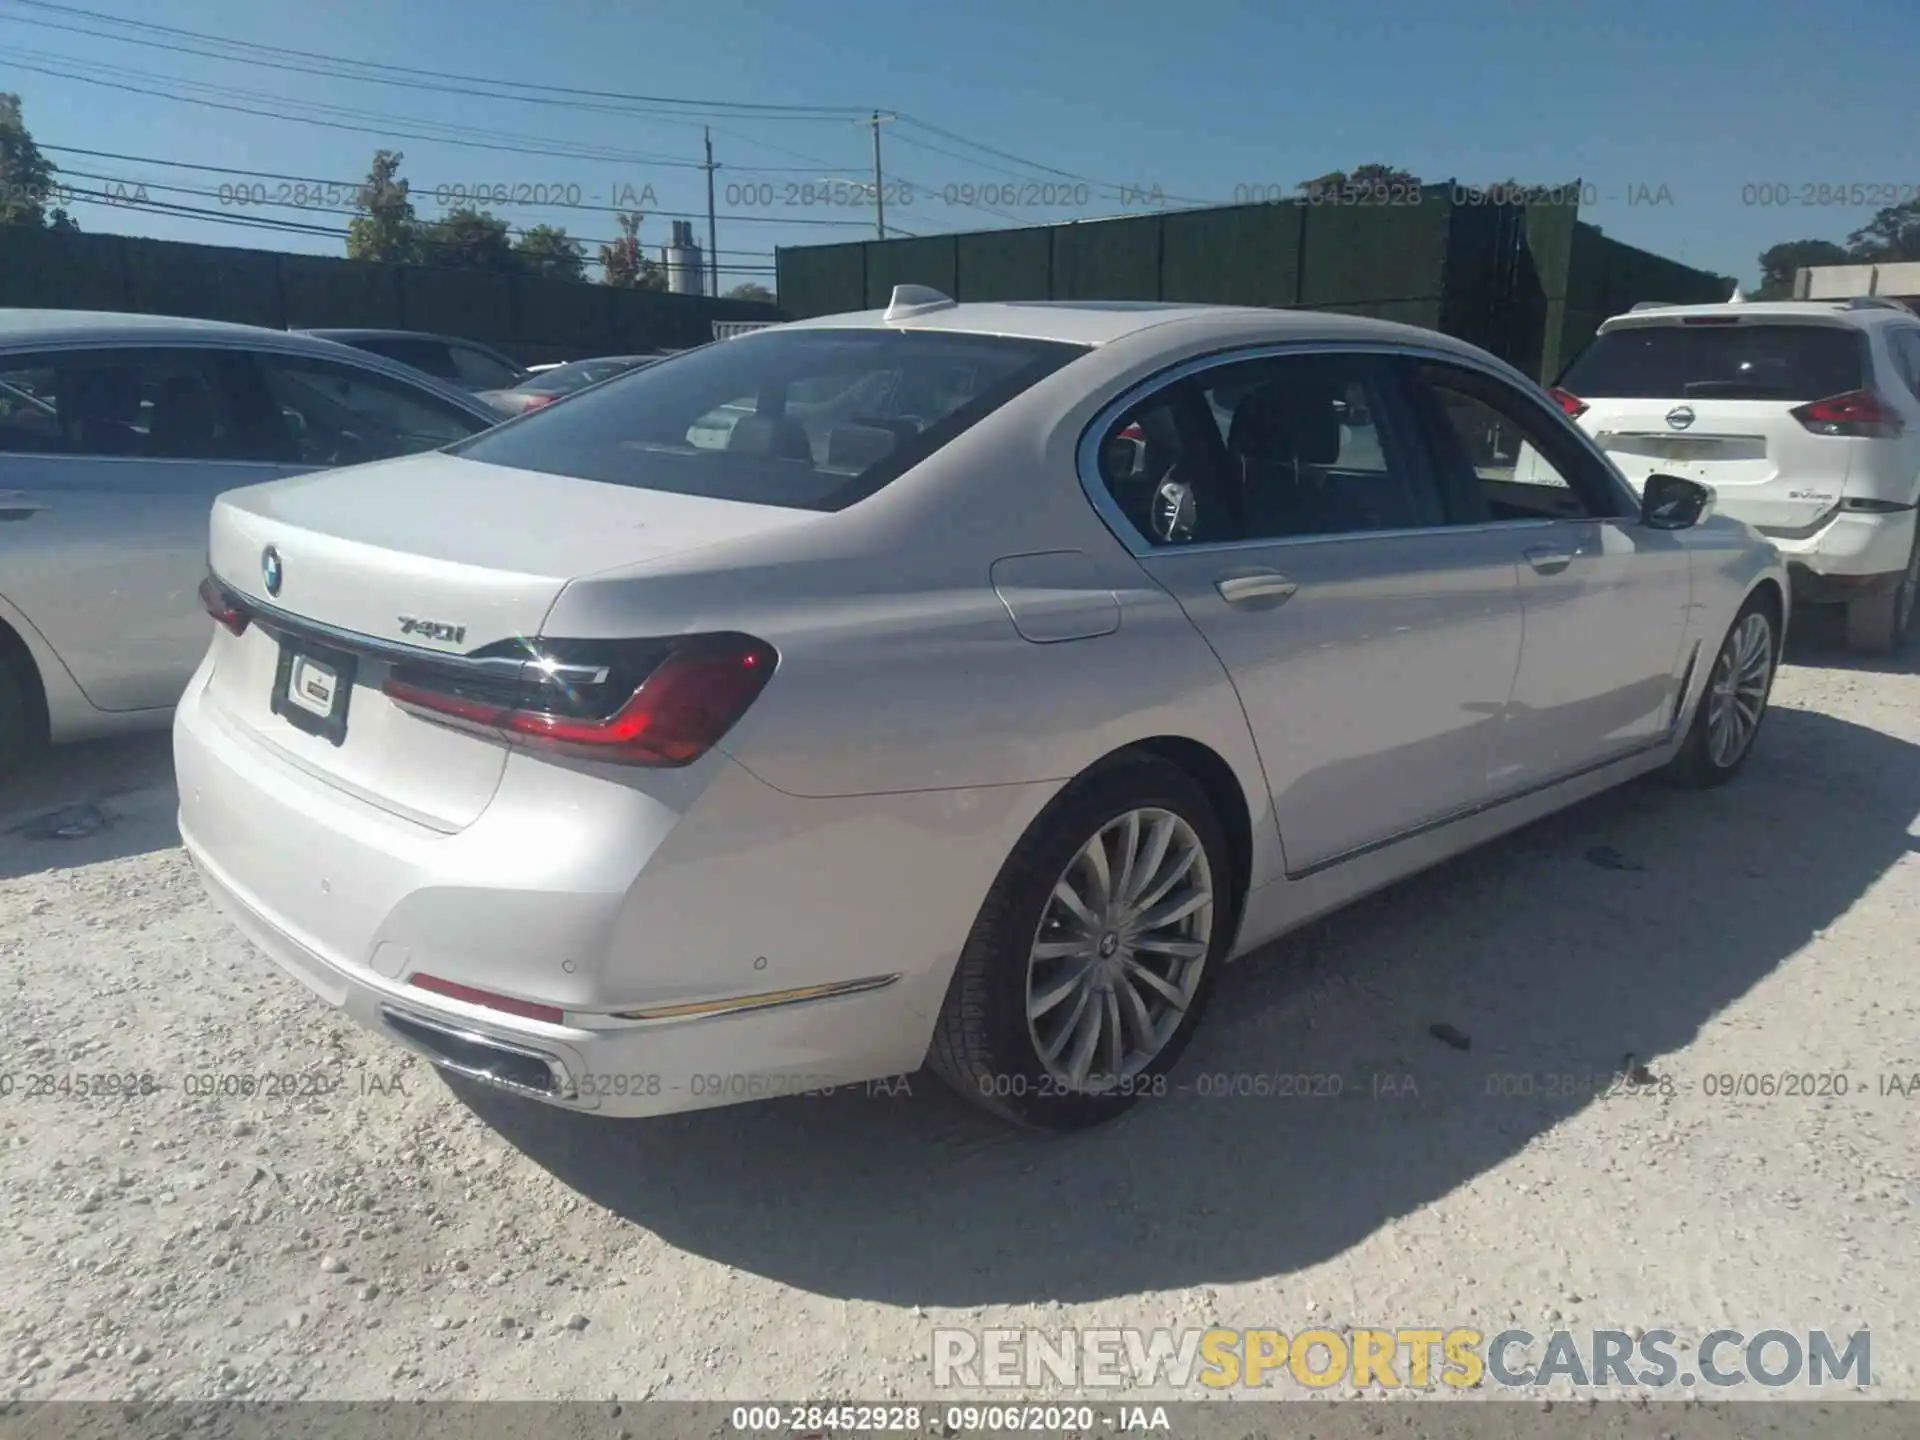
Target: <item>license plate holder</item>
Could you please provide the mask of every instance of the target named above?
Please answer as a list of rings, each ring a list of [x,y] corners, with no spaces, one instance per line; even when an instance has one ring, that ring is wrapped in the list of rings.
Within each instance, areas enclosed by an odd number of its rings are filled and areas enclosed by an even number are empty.
[[[272,711],[303,732],[325,739],[336,747],[344,744],[357,659],[353,654],[282,637],[271,701]]]

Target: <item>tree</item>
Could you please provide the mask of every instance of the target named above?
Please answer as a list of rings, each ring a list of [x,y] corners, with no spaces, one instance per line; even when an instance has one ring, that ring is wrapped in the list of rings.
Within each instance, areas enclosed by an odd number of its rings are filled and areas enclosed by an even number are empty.
[[[775,294],[766,287],[755,282],[744,282],[735,286],[727,292],[727,297],[770,304],[775,302]]]
[[[564,227],[556,227],[542,224],[525,230],[513,246],[513,251],[526,273],[539,277],[572,281],[585,280],[585,247],[570,237]]]
[[[1300,183],[1296,188],[1307,198],[1329,198],[1355,192],[1362,194],[1401,191],[1419,187],[1423,182],[1412,172],[1382,163],[1366,163],[1349,172],[1337,170]]]
[[[24,123],[21,98],[16,94],[0,92],[0,224],[42,226],[63,230],[75,230],[79,228],[63,208],[47,204],[57,193],[55,179],[57,167],[43,156]]]
[[[1855,256],[1836,242],[1819,239],[1804,239],[1777,243],[1758,255],[1761,277],[1761,284],[1748,298],[1759,300],[1791,298],[1797,270],[1805,267],[1849,264],[1854,262]]]
[[[1879,210],[1872,220],[1849,236],[1848,245],[1855,263],[1896,263],[1920,260],[1920,198]]]
[[[613,242],[602,244],[599,249],[599,262],[602,268],[604,283],[614,287],[661,291],[666,288],[666,278],[660,266],[646,258],[640,247],[639,232],[644,216],[638,212],[626,212],[617,217],[621,236]]]
[[[396,175],[404,154],[382,148],[375,153],[367,180],[356,194],[355,205],[362,212],[350,221],[346,254],[352,259],[407,263],[417,259],[418,223],[410,198],[408,182]]]
[[[418,231],[418,253],[422,263],[442,268],[491,271],[497,273],[513,273],[521,267],[510,240],[508,222],[487,212],[460,205],[439,218],[420,225]]]

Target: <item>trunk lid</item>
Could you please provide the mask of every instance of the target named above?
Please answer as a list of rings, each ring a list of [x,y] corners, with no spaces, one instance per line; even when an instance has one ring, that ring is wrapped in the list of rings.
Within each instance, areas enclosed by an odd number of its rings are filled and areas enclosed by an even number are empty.
[[[215,576],[262,611],[240,636],[216,627],[209,699],[225,717],[307,774],[411,820],[450,833],[478,819],[497,787],[509,751],[504,743],[431,723],[394,706],[380,690],[394,663],[428,656],[459,657],[517,637],[538,637],[557,596],[574,578],[713,545],[816,518],[808,512],[633,488],[429,454],[229,491],[215,502],[208,553]],[[266,575],[268,551],[278,560],[277,593],[270,593]],[[315,722],[343,710],[344,723],[314,734]]]

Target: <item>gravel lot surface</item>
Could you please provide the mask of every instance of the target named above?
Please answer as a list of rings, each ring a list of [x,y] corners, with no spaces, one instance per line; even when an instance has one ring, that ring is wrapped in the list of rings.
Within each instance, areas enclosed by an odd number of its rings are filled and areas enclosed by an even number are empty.
[[[1874,1394],[1919,1397],[1920,1095],[1882,1094],[1882,1075],[1920,1076],[1920,679],[1914,659],[1875,667],[1844,655],[1819,617],[1801,626],[1752,765],[1734,786],[1700,796],[1647,781],[1603,797],[1350,909],[1229,973],[1171,1095],[1098,1132],[1062,1139],[1005,1131],[916,1075],[890,1094],[807,1097],[645,1122],[594,1121],[460,1087],[337,1016],[250,950],[209,906],[177,843],[165,736],[66,749],[0,796],[0,1141],[0,1395],[19,1397],[929,1398],[934,1327],[1485,1325],[1757,1330],[1872,1327]],[[1846,1075],[1848,1094],[1716,1096],[1710,1075]],[[1339,1099],[1203,1095],[1270,1072],[1340,1074]],[[292,1094],[190,1095],[191,1076],[300,1076]],[[80,1076],[145,1074],[153,1094],[81,1097]],[[1582,1080],[1642,1064],[1651,1083],[1596,1097]]]

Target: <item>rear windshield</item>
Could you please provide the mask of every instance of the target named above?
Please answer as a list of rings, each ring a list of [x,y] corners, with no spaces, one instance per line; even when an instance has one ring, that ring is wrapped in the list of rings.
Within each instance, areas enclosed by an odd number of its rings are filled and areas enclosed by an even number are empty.
[[[1563,373],[1559,385],[1580,398],[1745,399],[1802,402],[1844,393],[1863,387],[1864,335],[1853,329],[1828,325],[1735,323],[1629,326],[1603,334]]]
[[[833,511],[862,500],[1019,393],[1085,351],[1086,347],[1043,341],[922,331],[794,329],[720,341],[641,369],[454,446],[449,452],[488,463],[629,486],[793,508]]]

